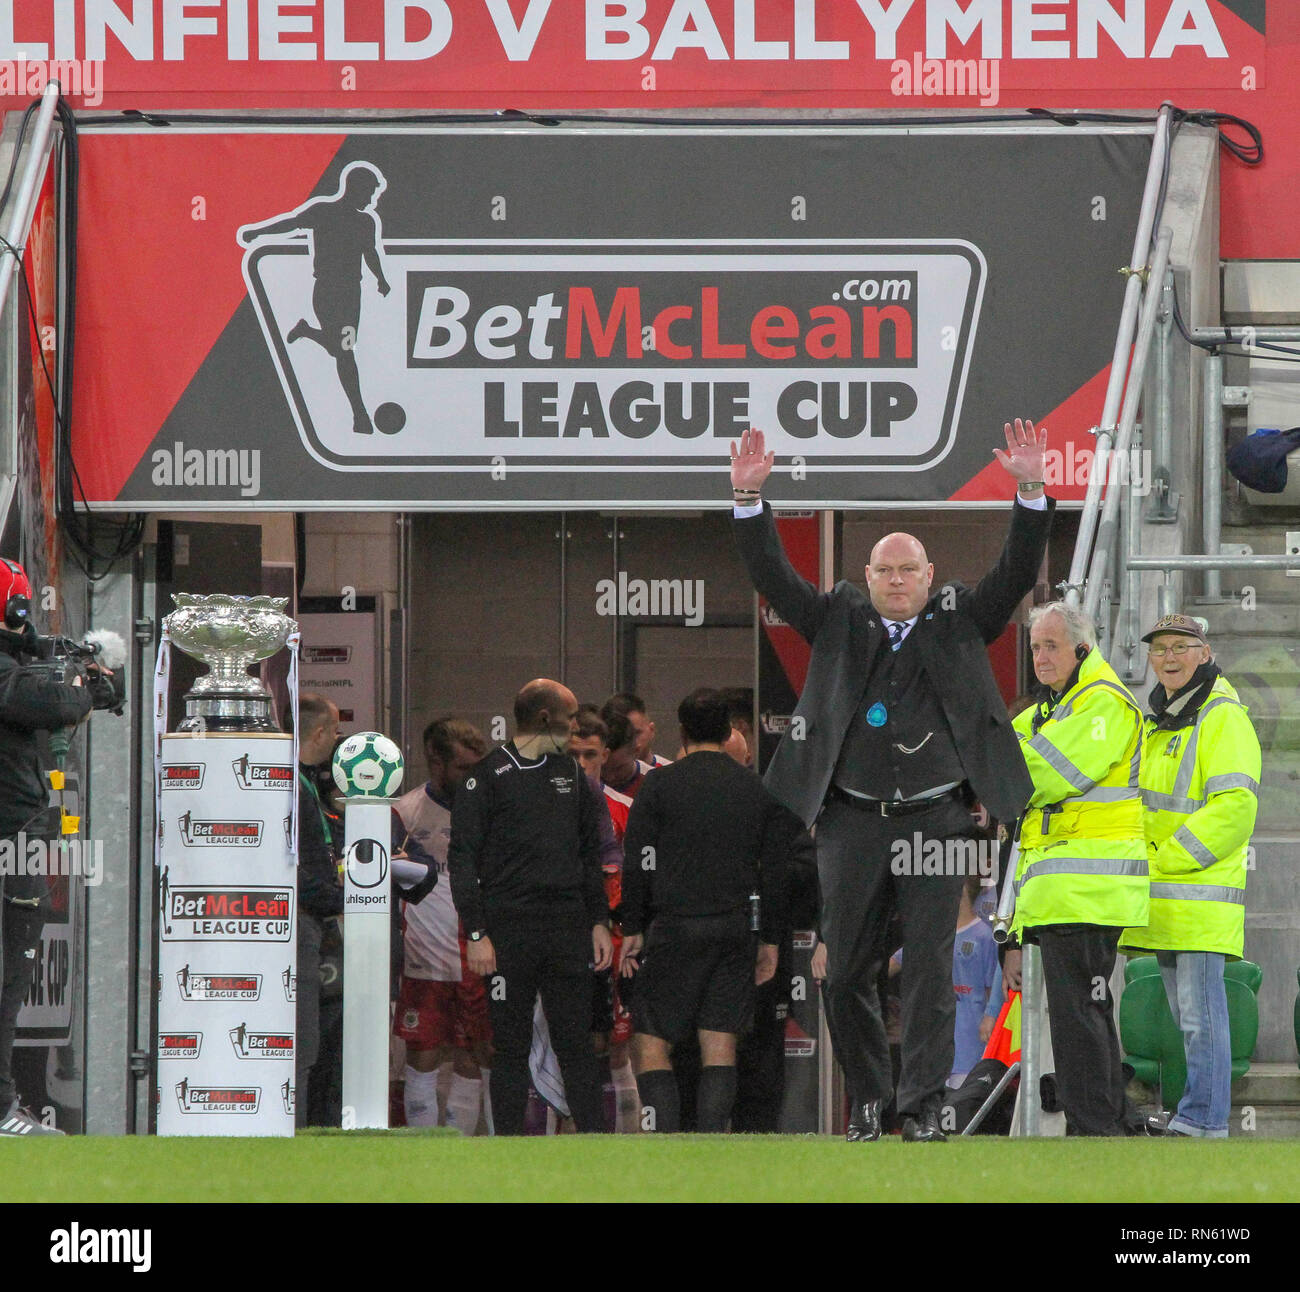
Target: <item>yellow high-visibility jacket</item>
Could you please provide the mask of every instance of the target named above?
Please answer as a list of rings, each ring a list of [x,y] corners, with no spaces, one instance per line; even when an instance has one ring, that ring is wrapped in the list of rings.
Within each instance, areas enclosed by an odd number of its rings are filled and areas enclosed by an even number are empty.
[[[1034,721],[1045,706],[1030,707],[1013,720],[1035,789],[1022,822],[1013,929],[1016,933],[1042,925],[1080,923],[1123,928],[1146,920],[1149,881],[1139,785],[1143,719],[1139,705],[1096,648],[1082,662],[1077,680],[1034,733]]]
[[[1144,925],[1127,929],[1119,945],[1126,951],[1162,950],[1219,952],[1237,960],[1243,956],[1245,892],[1248,847],[1257,815],[1261,756],[1260,745],[1245,706],[1230,683],[1220,675],[1196,716],[1194,726],[1162,731],[1148,718],[1141,778],[1145,830],[1151,870],[1150,911]]]

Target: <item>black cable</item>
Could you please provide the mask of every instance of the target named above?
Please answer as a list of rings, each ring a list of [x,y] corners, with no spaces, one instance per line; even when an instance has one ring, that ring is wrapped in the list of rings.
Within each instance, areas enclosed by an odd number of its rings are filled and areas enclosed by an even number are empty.
[[[39,107],[39,99],[28,106],[21,119],[19,128],[9,169],[3,189],[0,193],[0,210],[4,209],[7,204],[11,191],[21,153],[22,146],[30,120]]]
[[[139,123],[159,128],[181,125],[325,126],[380,125],[500,124],[505,127],[527,121],[545,128],[567,125],[699,126],[750,129],[770,126],[819,128],[978,125],[1035,122],[1071,126],[1083,123],[1151,125],[1155,117],[1150,113],[1108,113],[1029,108],[1002,113],[892,117],[838,117],[796,122],[787,117],[759,118],[609,115],[564,112],[541,114],[509,108],[495,111],[447,113],[401,113],[380,117],[361,117],[338,113],[268,114],[258,113],[158,113],[131,109],[112,114],[79,117],[79,129]]]

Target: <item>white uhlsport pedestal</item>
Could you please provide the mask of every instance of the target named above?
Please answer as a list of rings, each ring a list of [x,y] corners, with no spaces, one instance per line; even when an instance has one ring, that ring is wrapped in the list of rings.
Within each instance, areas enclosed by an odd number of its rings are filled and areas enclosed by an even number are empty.
[[[343,1128],[389,1128],[389,1012],[392,867],[389,852],[391,840],[391,800],[358,795],[345,800],[343,1073],[342,1080]]]
[[[292,821],[298,784],[291,736],[277,734],[213,733],[204,735],[168,734],[162,737],[159,829],[160,905],[157,1058],[157,1134],[175,1136],[291,1136],[294,1132],[294,1041],[296,1005],[296,869],[292,846]]]

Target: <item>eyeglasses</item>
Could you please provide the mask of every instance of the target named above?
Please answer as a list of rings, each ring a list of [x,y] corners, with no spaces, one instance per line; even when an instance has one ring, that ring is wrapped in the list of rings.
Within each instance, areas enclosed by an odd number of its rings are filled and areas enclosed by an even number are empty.
[[[1173,645],[1161,648],[1149,647],[1147,653],[1149,657],[1155,659],[1170,655],[1181,659],[1189,650],[1199,648],[1199,644],[1195,646],[1183,643]]]

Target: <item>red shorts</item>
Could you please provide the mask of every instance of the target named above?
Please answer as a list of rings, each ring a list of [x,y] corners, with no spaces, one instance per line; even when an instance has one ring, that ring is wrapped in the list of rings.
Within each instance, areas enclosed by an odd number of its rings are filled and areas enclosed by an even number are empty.
[[[448,1046],[467,1050],[477,1043],[491,1042],[485,978],[468,972],[461,982],[437,981],[402,977],[395,1012],[394,1031],[413,1051],[428,1051]]]

